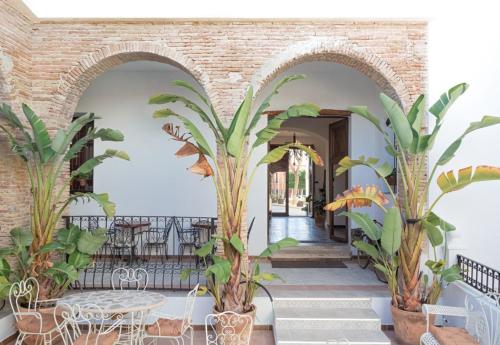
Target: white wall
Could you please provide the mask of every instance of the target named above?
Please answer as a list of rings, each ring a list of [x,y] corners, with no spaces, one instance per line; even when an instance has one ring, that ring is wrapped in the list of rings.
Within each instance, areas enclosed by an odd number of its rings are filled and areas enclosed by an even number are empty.
[[[487,15],[495,13],[494,9],[482,8],[481,16],[453,14],[442,15],[430,22],[429,29],[429,95],[432,102],[443,92],[460,81],[470,83],[470,88],[455,105],[448,114],[440,136],[430,157],[434,162],[446,147],[463,132],[470,122],[479,120],[483,115],[491,115],[500,116],[500,25],[497,19],[493,20]],[[498,217],[500,201],[500,182],[483,182],[452,194],[444,198],[437,209],[439,215],[456,226],[457,230],[452,236],[450,244],[453,253],[461,252],[466,256],[500,270],[500,256],[498,252],[500,241],[500,223]],[[441,170],[450,170],[468,166],[484,164],[500,166],[500,127],[496,126],[474,133],[467,137],[454,160]],[[431,192],[431,199],[440,192],[434,183]]]
[[[304,74],[308,77],[303,80],[293,82],[284,87],[271,103],[270,110],[279,110],[284,109],[293,104],[311,102],[318,104],[321,108],[338,109],[345,109],[353,105],[366,105],[375,114],[383,114],[383,109],[379,102],[378,96],[380,91],[374,82],[360,73],[346,66],[327,62],[309,62],[297,66],[286,71],[261,92],[256,103],[259,104],[262,97],[266,96],[273,84],[288,74]],[[349,152],[352,157],[357,158],[361,155],[378,157],[392,165],[393,159],[385,152],[382,138],[369,122],[357,116],[352,116],[350,123],[350,143]],[[253,214],[257,217],[255,225],[257,229],[265,229],[266,225],[266,210],[265,206],[267,197],[266,178],[266,168],[261,168],[256,176],[253,189],[251,191],[249,199],[249,214]],[[372,172],[364,168],[356,168],[350,175],[350,185],[378,184],[377,179]],[[364,210],[360,208],[360,212],[369,211],[374,217],[380,219],[380,213],[374,208]],[[259,237],[250,239],[252,244],[263,243],[260,230]],[[267,148],[263,144],[255,155],[259,157],[264,154]],[[266,119],[262,119],[260,126],[265,124]]]
[[[210,179],[205,179],[186,170],[196,161],[197,156],[179,159],[173,155],[182,145],[172,140],[161,129],[166,120],[152,119],[152,113],[158,106],[148,105],[148,97],[161,92],[174,92],[184,94],[180,89],[171,86],[171,80],[180,79],[195,83],[186,73],[161,66],[155,71],[148,71],[131,69],[111,71],[103,74],[93,81],[80,100],[76,111],[91,112],[102,118],[95,123],[99,127],[107,127],[121,130],[125,136],[125,142],[117,143],[95,141],[95,154],[101,153],[107,148],[115,148],[127,151],[131,158],[130,162],[112,158],[94,170],[94,192],[108,192],[117,206],[116,215],[167,215],[190,216],[216,216],[216,204],[214,188]],[[80,204],[71,207],[71,214],[76,215],[103,214],[95,203]],[[184,114],[190,114],[189,119],[206,129],[193,113],[177,104],[173,104],[171,108]]]

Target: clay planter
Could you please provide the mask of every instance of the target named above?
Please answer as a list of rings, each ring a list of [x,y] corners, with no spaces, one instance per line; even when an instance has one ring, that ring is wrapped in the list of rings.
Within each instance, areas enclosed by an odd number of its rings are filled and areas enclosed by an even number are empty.
[[[24,337],[23,344],[28,345],[42,345],[43,343],[43,336],[31,335]],[[54,314],[54,310],[56,309],[55,305],[50,307],[40,307],[35,310],[41,314],[47,315],[48,313],[52,318]],[[62,343],[62,341],[59,336],[58,332],[57,331],[55,335],[54,333],[54,338],[55,338],[53,343],[56,344]],[[26,308],[21,307],[19,311],[22,312],[27,312],[30,311]],[[57,315],[60,316],[60,311],[57,311]]]
[[[252,310],[244,314],[251,316],[252,320],[252,327],[245,328],[246,324],[238,325],[231,322],[227,316],[223,315],[218,315],[215,324],[215,329],[220,339],[220,334],[224,334],[229,335],[233,334],[238,336],[224,338],[224,345],[241,345],[239,339],[251,339],[252,334],[253,330],[253,323],[255,322],[256,314],[256,310],[255,305]],[[219,312],[213,308],[213,314],[219,314]]]
[[[391,305],[391,309],[394,325],[394,329],[398,344],[407,345],[419,345],[421,335],[426,332],[426,316],[421,312],[411,312],[402,310]],[[431,316],[431,324],[433,323],[435,318]]]

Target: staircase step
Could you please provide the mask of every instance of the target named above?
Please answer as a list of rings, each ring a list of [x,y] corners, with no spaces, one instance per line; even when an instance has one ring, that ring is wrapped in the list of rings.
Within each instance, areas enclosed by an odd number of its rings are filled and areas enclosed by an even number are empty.
[[[272,259],[276,260],[291,259],[295,259],[299,260],[327,258],[334,259],[351,259],[351,250],[350,246],[346,245],[309,245],[307,246],[301,246],[286,248],[273,255]]]
[[[347,329],[380,330],[381,326],[381,322],[377,315],[372,309],[364,308],[319,308],[297,307],[275,307],[275,327],[278,329]]]
[[[390,339],[380,330],[362,330],[356,329],[352,330],[346,329],[299,329],[279,329],[275,330],[275,337],[276,345],[286,345],[290,344],[297,345],[324,344],[335,344],[335,340],[339,344],[343,344],[341,340],[347,340],[350,345],[390,345],[391,343]]]
[[[326,309],[333,308],[348,308],[371,309],[372,306],[371,299],[362,297],[358,298],[344,298],[340,297],[338,298],[334,297],[328,298],[320,297],[316,298],[312,297],[300,298],[283,298],[279,297],[274,299],[274,304],[275,308],[310,308],[315,309],[322,308]]]

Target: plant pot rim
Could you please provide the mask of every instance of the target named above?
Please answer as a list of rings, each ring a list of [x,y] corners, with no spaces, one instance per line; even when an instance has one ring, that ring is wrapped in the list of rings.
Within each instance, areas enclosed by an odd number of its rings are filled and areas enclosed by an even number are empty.
[[[250,314],[256,312],[257,308],[255,304],[251,304],[251,309],[247,311],[240,313],[236,313],[241,315]],[[223,310],[222,312],[217,310],[215,305],[213,305],[212,310],[213,313],[216,314],[220,314],[224,312]]]
[[[417,314],[421,314],[424,312],[420,311],[408,311],[400,308],[391,304],[391,310],[394,312],[404,313],[409,314],[413,314],[413,315]]]

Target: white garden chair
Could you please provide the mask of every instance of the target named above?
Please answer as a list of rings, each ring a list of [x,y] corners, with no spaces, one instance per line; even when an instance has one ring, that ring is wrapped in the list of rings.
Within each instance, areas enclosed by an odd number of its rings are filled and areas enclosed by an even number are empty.
[[[46,305],[50,303],[54,303],[58,300],[39,300],[39,286],[38,281],[34,278],[29,278],[12,284],[9,293],[9,300],[15,319],[19,334],[14,345],[21,345],[23,341],[31,337],[37,339],[37,343],[41,343],[39,339],[43,339],[43,345],[50,345],[57,338],[61,336],[64,325],[64,321],[50,313],[44,313],[39,310],[40,305]]]
[[[249,345],[253,326],[253,319],[250,315],[240,314],[230,311],[220,313],[206,315],[205,322],[206,344],[209,345],[231,344],[238,345]]]
[[[465,331],[482,345],[500,345],[500,293],[488,293],[485,295],[481,295],[473,297],[467,296],[465,300],[465,307],[456,307],[437,305],[423,305],[423,312],[426,316],[427,322],[427,328],[425,333],[421,336],[420,343],[423,345],[441,345],[431,332],[431,325],[430,323],[431,315],[460,317],[465,319]],[[490,300],[493,299],[493,304]]]
[[[59,303],[54,312],[54,317],[59,314],[58,318],[63,320],[64,330],[63,341],[64,345],[114,345],[119,341],[123,323],[123,319],[121,315],[115,315],[106,313],[98,306],[94,304],[78,305],[71,305],[64,303]]]
[[[143,268],[132,268],[122,267],[114,270],[111,277],[111,281],[112,289],[114,290],[121,289],[119,290],[128,289],[145,290],[148,284],[149,279],[147,271]]]
[[[158,312],[151,312],[149,316],[155,318],[155,321],[145,327],[145,331],[143,337],[143,341],[148,338],[153,344],[157,345],[158,339],[176,340],[177,344],[184,343],[184,338],[188,338],[191,345],[193,345],[194,336],[192,324],[192,315],[199,286],[199,284],[197,284],[194,289],[188,293],[184,310],[184,314],[182,317],[169,315]]]

